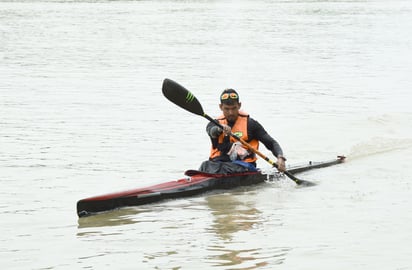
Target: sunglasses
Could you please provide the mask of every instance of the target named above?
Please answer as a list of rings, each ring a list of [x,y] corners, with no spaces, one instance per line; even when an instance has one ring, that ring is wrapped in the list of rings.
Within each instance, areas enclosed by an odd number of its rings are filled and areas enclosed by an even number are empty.
[[[235,93],[225,93],[221,95],[221,100],[226,100],[230,98],[231,99],[236,99],[236,100],[238,99],[238,95]]]

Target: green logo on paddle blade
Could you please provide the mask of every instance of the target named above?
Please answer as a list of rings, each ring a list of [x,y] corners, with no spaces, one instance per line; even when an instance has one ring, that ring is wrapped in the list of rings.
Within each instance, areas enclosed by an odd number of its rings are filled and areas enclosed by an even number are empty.
[[[238,137],[242,137],[243,136],[243,132],[241,131],[237,131],[232,134],[236,135]]]
[[[188,92],[186,98],[186,103],[191,103],[195,98],[195,96],[190,92]]]

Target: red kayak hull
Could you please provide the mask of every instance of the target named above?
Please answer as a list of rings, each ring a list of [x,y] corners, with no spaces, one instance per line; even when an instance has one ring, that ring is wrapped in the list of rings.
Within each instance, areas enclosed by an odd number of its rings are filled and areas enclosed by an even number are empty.
[[[82,217],[127,206],[136,206],[156,202],[167,199],[186,197],[196,195],[211,190],[226,189],[230,189],[241,186],[247,186],[262,183],[268,179],[268,175],[263,174],[259,171],[255,172],[247,172],[231,174],[209,174],[191,170],[186,172],[186,176],[180,179],[150,186],[123,191],[82,199],[77,202],[77,213],[79,217]],[[323,162],[310,162],[304,165],[291,167],[288,171],[293,174],[317,168],[325,167],[338,164],[344,161],[344,156],[339,156],[338,158]]]

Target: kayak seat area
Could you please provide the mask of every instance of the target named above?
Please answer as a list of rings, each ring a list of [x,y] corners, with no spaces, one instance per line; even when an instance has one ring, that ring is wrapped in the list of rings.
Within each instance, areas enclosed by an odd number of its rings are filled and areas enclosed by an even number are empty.
[[[207,160],[203,162],[202,163],[198,171],[213,174],[226,174],[239,173],[246,172],[257,171],[256,167],[249,163],[238,160],[232,162],[228,162],[214,161]]]

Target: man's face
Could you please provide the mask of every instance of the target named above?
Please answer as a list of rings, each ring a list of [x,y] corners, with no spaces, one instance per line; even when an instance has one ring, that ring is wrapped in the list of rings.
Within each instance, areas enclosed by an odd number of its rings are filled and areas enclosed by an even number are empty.
[[[231,122],[235,122],[238,116],[241,105],[241,103],[236,103],[236,101],[233,105],[223,104],[221,104],[219,105],[221,110],[222,110],[223,114],[228,121]]]

